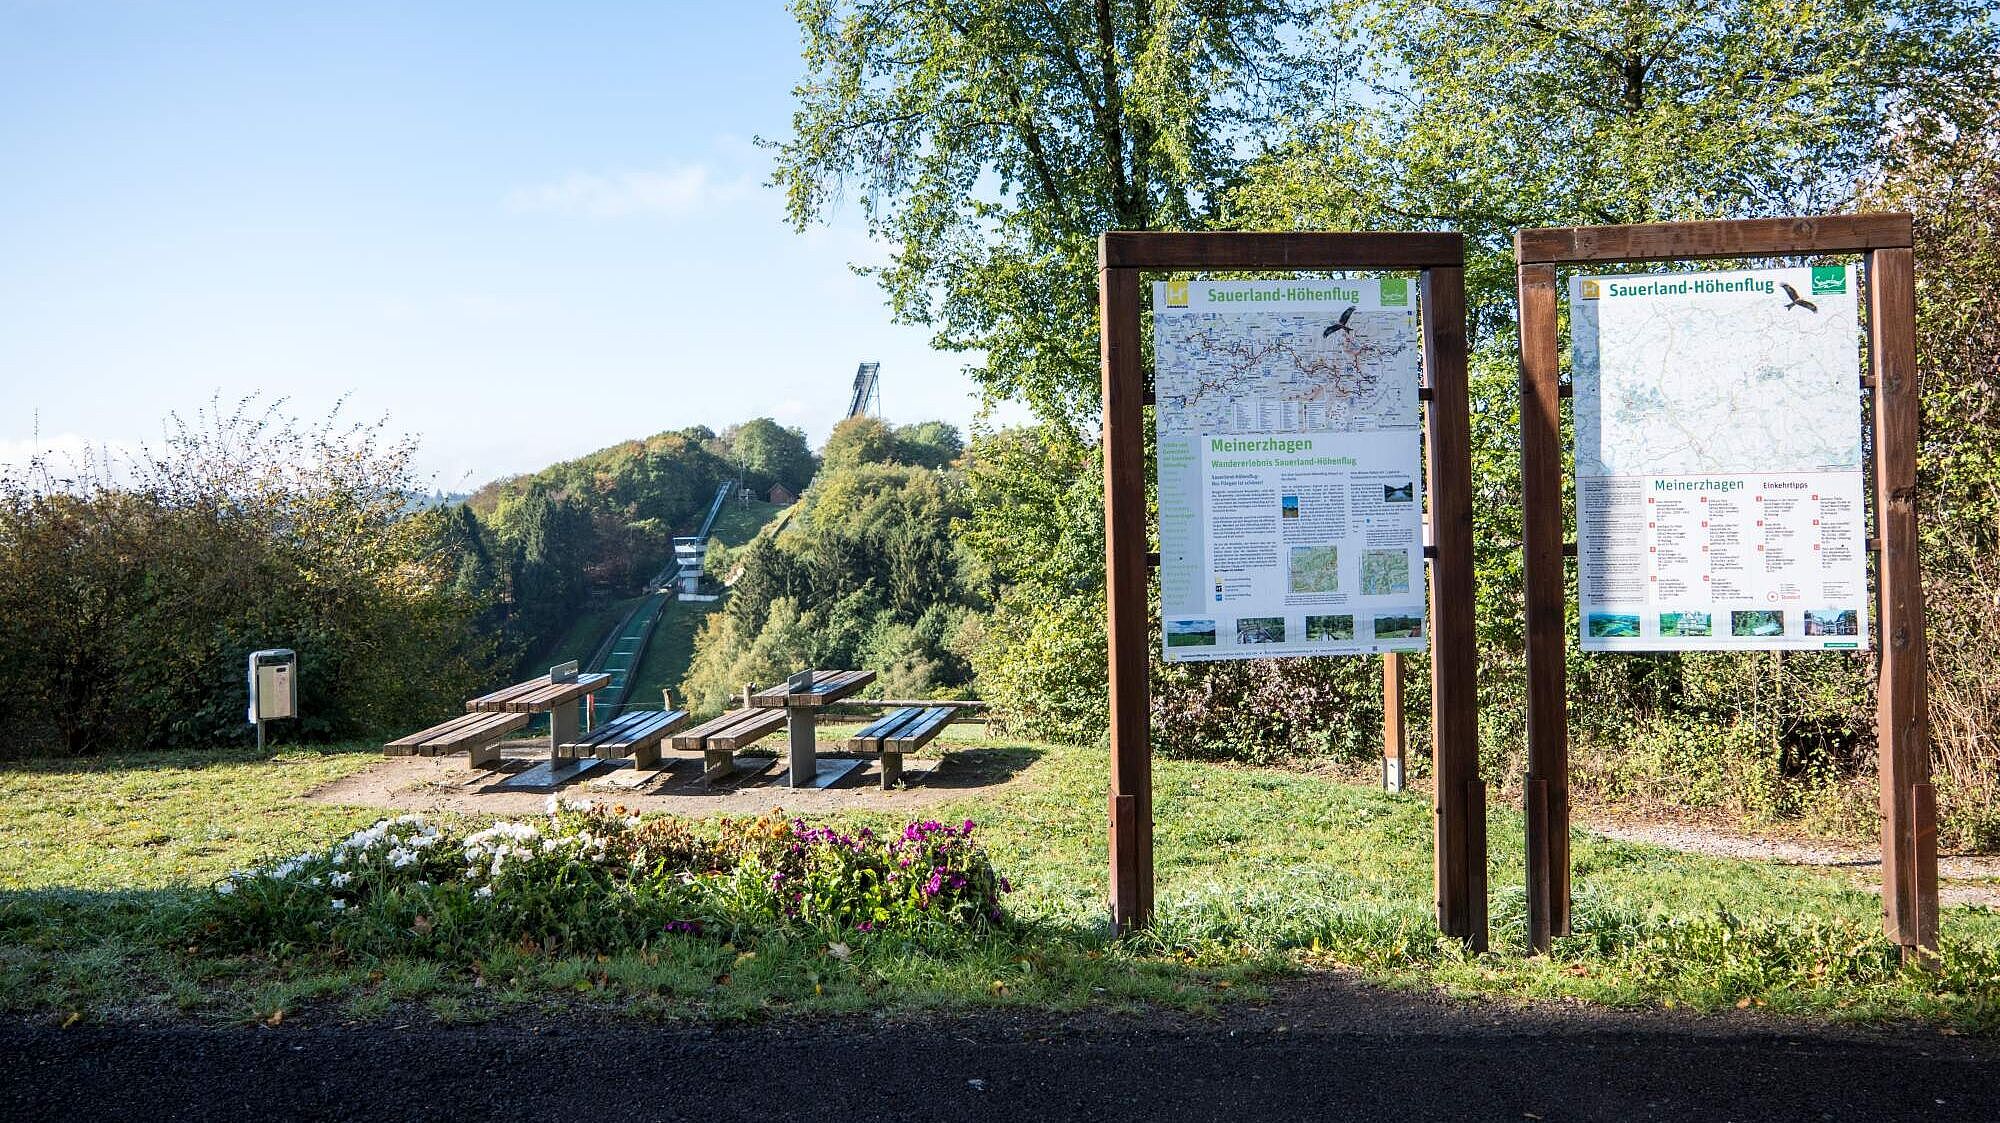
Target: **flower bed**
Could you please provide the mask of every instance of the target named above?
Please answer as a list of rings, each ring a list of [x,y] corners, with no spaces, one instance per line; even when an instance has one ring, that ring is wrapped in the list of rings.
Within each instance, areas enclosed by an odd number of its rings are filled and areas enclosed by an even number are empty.
[[[665,935],[739,940],[781,930],[945,940],[1007,921],[1000,900],[1011,888],[973,838],[975,824],[914,823],[888,837],[864,828],[851,833],[776,816],[723,822],[708,832],[666,815],[642,819],[623,810],[552,799],[544,820],[500,822],[469,833],[413,815],[383,820],[325,848],[229,875],[201,905],[209,945],[254,950],[330,947],[360,952],[476,955],[498,944],[532,945],[574,952],[603,952],[636,946]]]

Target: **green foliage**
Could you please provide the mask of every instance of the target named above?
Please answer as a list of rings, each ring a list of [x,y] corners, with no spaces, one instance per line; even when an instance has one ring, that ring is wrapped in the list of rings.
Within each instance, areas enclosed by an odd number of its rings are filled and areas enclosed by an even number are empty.
[[[950,527],[964,512],[964,479],[955,472],[849,456],[872,445],[893,458],[896,433],[871,417],[845,421],[830,442],[822,470],[782,533],[761,535],[731,555],[738,574],[724,611],[709,616],[700,634],[684,688],[692,705],[706,713],[722,709],[745,683],[770,684],[803,667],[856,667],[878,671],[877,692],[892,696],[923,695],[965,683],[970,676],[961,640],[983,595],[976,568],[954,545]]]
[[[941,420],[894,427],[875,417],[861,416],[842,420],[834,427],[822,452],[822,458],[827,468],[851,468],[866,464],[900,464],[940,470],[952,466],[964,452],[963,442],[957,428]]]
[[[861,416],[844,419],[835,425],[821,454],[823,464],[829,469],[849,469],[865,464],[883,464],[896,462],[898,450],[893,429],[879,418]]]
[[[760,495],[767,493],[774,484],[781,485],[795,494],[803,492],[818,467],[802,429],[781,426],[769,418],[757,418],[726,430],[721,439],[743,485]]]
[[[937,347],[985,354],[973,372],[994,397],[1022,397],[1046,417],[1074,421],[1096,411],[1095,241],[1105,229],[1199,228],[1213,220],[1220,200],[1286,100],[1311,100],[1341,53],[1309,35],[1316,6],[1280,0],[1158,5],[1142,0],[1031,5],[995,0],[912,6],[887,0],[793,0],[807,64],[789,137],[777,143],[776,183],[785,190],[792,220],[801,227],[828,219],[842,197],[859,200],[873,234],[897,248],[890,265],[873,269],[898,320],[931,326]]]
[[[2000,95],[1986,100],[1984,125],[1966,128],[1935,116],[1917,116],[1900,131],[1892,167],[1868,199],[1872,206],[1909,210],[1916,217],[1917,335],[1923,405],[1918,462],[1925,605],[1928,627],[1930,726],[1947,843],[1987,849],[2000,843],[2000,661],[1992,640],[2000,631],[2000,445],[1992,437],[2000,428],[2000,320],[1991,311],[2000,298],[2000,154],[1991,141],[2000,126]]]
[[[70,753],[246,740],[244,670],[249,650],[288,646],[299,653],[300,721],[277,726],[278,735],[322,739],[380,730],[451,710],[486,676],[495,650],[489,639],[474,632],[492,576],[477,554],[462,552],[477,526],[445,511],[409,511],[411,444],[384,445],[377,426],[340,424],[337,415],[310,427],[247,399],[231,410],[205,409],[192,423],[173,418],[164,446],[117,469],[83,467],[61,480],[45,462],[0,482],[0,695],[13,710],[4,724],[8,752],[59,746]]]

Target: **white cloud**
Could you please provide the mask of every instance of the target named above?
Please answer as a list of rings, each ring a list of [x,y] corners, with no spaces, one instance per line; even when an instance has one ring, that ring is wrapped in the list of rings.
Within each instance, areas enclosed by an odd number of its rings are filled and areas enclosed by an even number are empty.
[[[509,194],[506,205],[512,211],[581,214],[603,219],[640,215],[681,217],[746,197],[754,190],[756,180],[748,174],[721,179],[707,164],[692,164],[653,171],[631,171],[603,174],[576,172],[552,183],[517,189]]]

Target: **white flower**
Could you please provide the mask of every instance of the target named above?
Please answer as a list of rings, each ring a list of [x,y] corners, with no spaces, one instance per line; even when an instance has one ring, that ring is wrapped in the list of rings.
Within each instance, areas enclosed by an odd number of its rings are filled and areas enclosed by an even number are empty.
[[[480,887],[474,893],[474,897],[483,899],[490,898],[493,894],[493,888],[489,885]]]
[[[347,901],[340,899],[335,899],[330,902],[330,907],[335,911],[341,911],[347,908]]]
[[[392,868],[403,868],[413,863],[417,856],[414,851],[401,847],[397,847],[389,852],[387,857]]]
[[[550,794],[546,799],[545,804],[545,812],[553,817],[560,809],[562,805],[558,797],[554,794]]]
[[[353,874],[342,871],[336,871],[327,876],[327,884],[331,887],[336,889],[344,887],[352,881]]]
[[[236,884],[233,878],[226,879],[215,886],[215,892],[220,895],[228,895],[235,892]]]

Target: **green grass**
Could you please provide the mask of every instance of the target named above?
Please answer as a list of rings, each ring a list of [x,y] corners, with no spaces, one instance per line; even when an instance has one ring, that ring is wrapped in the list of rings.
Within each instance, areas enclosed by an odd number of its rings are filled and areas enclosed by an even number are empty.
[[[531,655],[521,670],[522,674],[540,674],[555,665],[574,659],[583,664],[592,657],[605,638],[630,610],[647,599],[643,596],[595,601],[586,604],[572,619],[562,636],[538,655]]]
[[[669,602],[656,625],[635,675],[628,699],[633,706],[653,707],[660,705],[662,688],[673,688],[676,706],[685,705],[685,699],[679,688],[693,657],[696,636],[710,614],[721,609],[726,602],[688,602],[675,600]]]
[[[711,536],[732,548],[745,544],[785,507],[781,505],[758,501],[745,504],[733,500],[726,503],[717,516],[716,523],[711,529]]]
[[[1457,994],[1725,1010],[1745,1002],[1783,1013],[1848,1020],[1917,1019],[1988,1032],[2000,1029],[2000,916],[1985,910],[1947,909],[1944,965],[1934,972],[1902,969],[1880,935],[1879,902],[1853,874],[1695,856],[1580,836],[1575,840],[1576,932],[1547,957],[1525,957],[1520,817],[1506,808],[1491,814],[1494,952],[1471,956],[1430,923],[1430,811],[1426,801],[1286,771],[1166,761],[1156,765],[1158,921],[1148,933],[1117,941],[1106,932],[1103,752],[1023,744],[997,750],[1023,774],[999,797],[958,799],[926,815],[975,818],[997,868],[1015,881],[1013,932],[969,938],[952,956],[854,938],[851,957],[830,953],[830,937],[778,936],[751,948],[677,936],[601,960],[498,947],[474,963],[345,957],[325,952],[231,958],[205,954],[188,930],[187,901],[227,870],[331,840],[377,814],[302,801],[304,791],[375,760],[371,751],[294,752],[263,762],[238,751],[122,759],[81,766],[32,764],[0,770],[0,1008],[58,1016],[184,1016],[223,1022],[298,1015],[372,1017],[420,1005],[442,1020],[467,1021],[580,1005],[654,1017],[728,1019],[772,1014],[1021,1004],[1058,1010],[1151,1003],[1195,1010],[1266,990],[1291,971],[1351,967],[1383,985]],[[889,816],[852,814],[849,825],[898,826]],[[959,726],[952,740],[977,739],[977,726]]]

